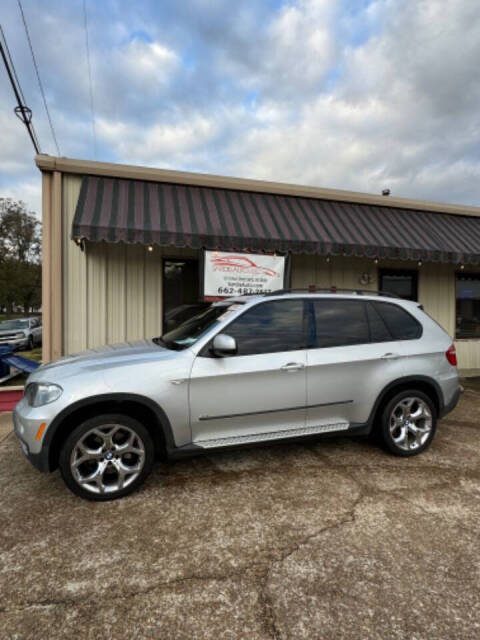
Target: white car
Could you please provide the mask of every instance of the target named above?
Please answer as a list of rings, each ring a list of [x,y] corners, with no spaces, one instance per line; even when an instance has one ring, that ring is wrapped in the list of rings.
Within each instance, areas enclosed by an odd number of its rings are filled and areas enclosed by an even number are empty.
[[[38,317],[24,318],[7,320],[0,323],[0,346],[8,346],[18,350],[24,349],[31,350],[36,346],[42,344],[42,330],[41,319]]]

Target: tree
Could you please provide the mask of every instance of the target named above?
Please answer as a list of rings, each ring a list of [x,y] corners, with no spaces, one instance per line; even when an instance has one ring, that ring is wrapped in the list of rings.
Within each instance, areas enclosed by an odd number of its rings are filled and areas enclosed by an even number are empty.
[[[41,224],[35,215],[27,210],[25,203],[21,201],[15,201],[9,198],[0,198],[0,307],[6,307],[8,311],[12,312],[14,305],[23,307],[25,313],[34,308],[38,308],[41,303]]]

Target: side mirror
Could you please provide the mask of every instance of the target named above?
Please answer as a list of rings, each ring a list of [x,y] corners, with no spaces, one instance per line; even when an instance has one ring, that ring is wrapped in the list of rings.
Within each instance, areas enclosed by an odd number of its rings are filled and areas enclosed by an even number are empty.
[[[237,346],[235,338],[232,337],[226,334],[217,334],[214,339],[211,350],[215,355],[220,356],[233,355],[237,353]]]

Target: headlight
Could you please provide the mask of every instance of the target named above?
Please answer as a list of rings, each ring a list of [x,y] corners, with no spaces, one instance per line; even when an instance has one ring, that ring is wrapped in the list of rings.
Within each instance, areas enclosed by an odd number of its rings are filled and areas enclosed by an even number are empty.
[[[32,407],[39,407],[55,401],[60,397],[64,390],[58,385],[47,383],[29,383],[24,394],[27,403]]]
[[[17,333],[15,337],[17,339],[21,339],[25,338],[25,333]]]

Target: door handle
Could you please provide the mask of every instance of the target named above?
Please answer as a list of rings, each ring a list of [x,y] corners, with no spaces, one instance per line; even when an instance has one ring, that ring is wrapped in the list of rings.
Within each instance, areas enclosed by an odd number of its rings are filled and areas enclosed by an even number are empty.
[[[284,365],[281,368],[282,371],[291,372],[299,371],[299,370],[303,369],[305,365],[302,363],[295,363],[291,362]]]
[[[388,352],[389,353],[386,353],[382,356],[380,357],[383,359],[389,359],[393,360],[398,359],[401,357],[400,354]]]

